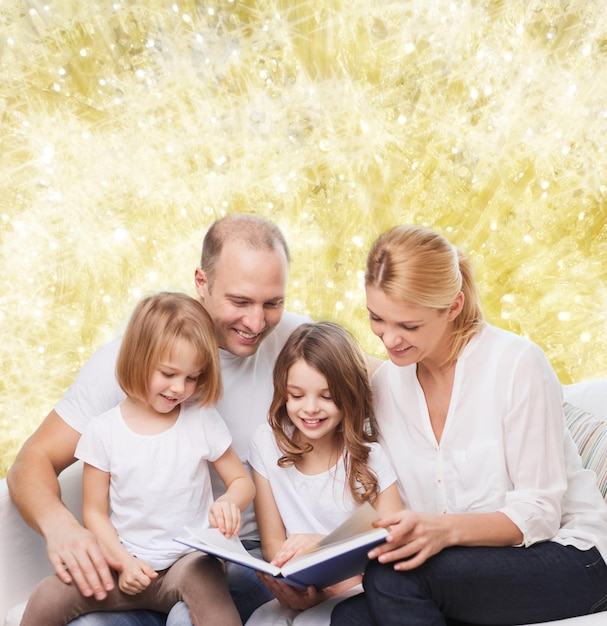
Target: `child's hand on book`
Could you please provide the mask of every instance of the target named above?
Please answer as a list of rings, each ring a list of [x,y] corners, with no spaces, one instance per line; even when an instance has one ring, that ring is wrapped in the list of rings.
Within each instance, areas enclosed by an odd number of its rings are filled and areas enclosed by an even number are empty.
[[[212,526],[216,528],[227,538],[237,535],[240,528],[241,520],[241,512],[239,508],[235,503],[220,498],[211,505],[209,513],[209,521]]]
[[[148,563],[133,556],[125,561],[119,575],[118,585],[121,591],[129,595],[135,595],[141,592],[148,587],[152,579],[159,575]]]
[[[316,605],[332,597],[348,590],[358,584],[362,581],[362,577],[358,575],[326,588],[319,590],[310,585],[307,589],[302,589],[287,585],[264,573],[258,572],[258,576],[278,600],[280,604],[293,610],[303,611]]]
[[[320,534],[304,533],[300,534],[294,534],[287,538],[274,556],[271,562],[279,567],[281,567],[290,559],[311,549],[313,549],[324,536]]]
[[[372,548],[384,542],[388,532],[385,528],[373,528],[372,523],[378,517],[371,505],[363,505],[355,510],[344,522],[326,536],[318,534],[295,534],[285,541],[284,528],[266,543],[267,555],[274,557],[272,562],[250,555],[237,537],[226,538],[218,528],[186,528],[187,537],[176,541],[206,553],[243,565],[259,572],[262,579],[282,604],[295,608],[313,605],[340,591],[341,587],[355,584],[368,563],[368,553]],[[293,587],[298,593],[284,587]]]
[[[330,597],[326,595],[324,591],[318,591],[315,587],[311,586],[306,589],[300,589],[281,582],[269,575],[258,571],[258,576],[260,579],[273,594],[282,606],[295,610],[302,611],[316,605]]]

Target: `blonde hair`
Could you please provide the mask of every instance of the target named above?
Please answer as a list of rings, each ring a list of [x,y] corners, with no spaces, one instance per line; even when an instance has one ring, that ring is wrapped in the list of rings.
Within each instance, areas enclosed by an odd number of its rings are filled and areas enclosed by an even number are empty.
[[[414,306],[447,311],[460,291],[464,294],[463,308],[453,322],[453,331],[448,361],[455,361],[471,337],[480,330],[483,320],[483,314],[471,264],[467,256],[439,234],[426,228],[405,225],[395,227],[378,238],[369,252],[364,284],[381,290],[392,300]]]
[[[288,371],[296,361],[303,360],[325,377],[333,401],[342,413],[342,420],[337,431],[343,442],[345,467],[351,494],[357,502],[374,501],[379,492],[378,478],[368,464],[370,449],[369,443],[376,440],[371,433],[374,429],[374,422],[369,379],[363,354],[352,336],[345,328],[331,322],[303,323],[289,336],[276,361],[274,369],[274,391],[269,413],[269,423],[283,456],[278,460],[278,465],[284,467],[295,465],[305,454],[313,449],[311,444],[299,445],[289,436],[292,424],[286,409]]]
[[[198,379],[194,397],[199,398],[202,406],[215,405],[222,395],[222,388],[218,348],[213,324],[209,315],[200,302],[185,294],[164,292],[143,299],[136,307],[130,319],[123,337],[116,365],[116,377],[126,396],[148,403],[149,380],[154,369],[162,359],[170,355],[178,340],[185,340],[195,348],[201,371]]]

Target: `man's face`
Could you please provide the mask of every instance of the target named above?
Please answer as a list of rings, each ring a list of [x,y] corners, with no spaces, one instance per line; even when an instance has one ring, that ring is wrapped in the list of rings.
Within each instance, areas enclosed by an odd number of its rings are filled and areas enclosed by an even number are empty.
[[[252,250],[236,240],[225,243],[216,265],[215,277],[210,285],[203,268],[197,268],[195,278],[196,288],[203,304],[213,321],[219,346],[237,356],[249,356],[255,353],[264,339],[280,321],[283,312],[288,266],[286,256],[283,250]]]

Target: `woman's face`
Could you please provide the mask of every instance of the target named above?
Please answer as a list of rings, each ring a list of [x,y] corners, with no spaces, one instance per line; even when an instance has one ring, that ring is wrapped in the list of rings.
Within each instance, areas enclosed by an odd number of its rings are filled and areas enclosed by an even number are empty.
[[[451,322],[461,310],[461,303],[457,300],[449,310],[443,311],[424,307],[412,306],[392,300],[379,288],[367,285],[366,290],[367,307],[369,312],[371,329],[382,341],[392,362],[400,367],[424,361],[442,363],[448,353],[450,344],[448,340],[451,329]]]

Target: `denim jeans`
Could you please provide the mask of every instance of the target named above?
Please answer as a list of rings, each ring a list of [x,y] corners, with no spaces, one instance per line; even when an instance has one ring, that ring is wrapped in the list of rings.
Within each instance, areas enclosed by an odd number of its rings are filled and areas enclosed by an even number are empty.
[[[150,611],[136,610],[125,612],[101,612],[89,613],[69,622],[69,626],[166,626],[187,626],[191,626],[191,621],[187,607],[184,602],[180,602],[173,607],[168,616],[158,612]]]
[[[166,615],[154,611],[134,610],[126,612],[110,611],[89,613],[69,622],[69,626],[165,626],[166,619]]]
[[[585,550],[546,541],[527,548],[452,547],[442,551],[414,570],[398,573],[391,565],[371,561],[366,569],[363,584],[366,592],[340,603],[332,612],[331,626],[392,626],[448,626],[467,623],[488,626],[506,626],[556,620],[607,610],[607,566],[596,548]]]

